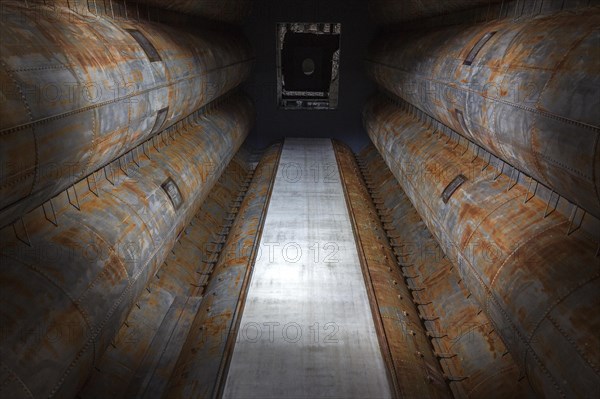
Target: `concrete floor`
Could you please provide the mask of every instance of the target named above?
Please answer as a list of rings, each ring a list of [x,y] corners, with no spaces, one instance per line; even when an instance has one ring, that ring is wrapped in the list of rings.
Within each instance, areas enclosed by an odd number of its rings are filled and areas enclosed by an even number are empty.
[[[370,309],[352,229],[331,141],[327,139],[286,139],[281,158],[260,244],[261,252],[256,262],[224,392],[224,398],[387,398],[391,395]]]

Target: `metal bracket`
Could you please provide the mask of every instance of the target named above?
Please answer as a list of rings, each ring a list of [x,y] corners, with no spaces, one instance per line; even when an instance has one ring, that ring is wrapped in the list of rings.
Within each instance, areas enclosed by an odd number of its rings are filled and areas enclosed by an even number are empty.
[[[475,151],[475,155],[471,161],[472,164],[479,156],[479,152],[481,148],[481,147],[477,145],[474,142],[474,144],[477,148],[476,153]]]
[[[483,171],[488,168],[491,162],[492,156],[492,154],[490,153],[488,153],[489,155],[487,163],[482,167],[481,171]]]
[[[42,206],[44,213],[46,219],[54,225],[58,227],[58,224],[54,206],[53,205],[52,198],[42,205]],[[46,204],[48,203],[50,204],[50,208],[52,212],[52,217],[53,215],[54,220],[51,220],[48,216],[48,214],[46,210]]]
[[[519,177],[520,175],[520,171],[517,169],[513,167],[510,174],[506,192],[507,191],[510,191],[518,182]],[[517,173],[517,175],[513,183],[511,184],[515,170]]]
[[[441,353],[434,351],[434,355],[439,359],[449,359],[457,356],[457,354],[453,353]]]
[[[79,211],[81,211],[81,209],[77,192],[74,184],[69,188],[67,188],[66,191],[69,203],[76,209]],[[74,189],[73,190],[76,203],[73,203],[69,190],[70,188]]]
[[[533,179],[533,177],[530,177],[530,178],[526,194],[525,198],[523,203],[526,204],[530,200],[534,198],[537,192],[538,186],[539,185],[538,181]],[[529,193],[531,188],[531,185],[534,180],[535,182],[535,187],[532,193],[532,195],[533,196],[529,197]]]
[[[97,197],[99,197],[99,193],[98,186],[95,174],[97,172],[93,172],[88,176],[86,178],[89,190]],[[94,182],[94,188],[92,188],[92,186],[90,183],[90,178],[92,178]]]
[[[444,378],[449,382],[460,382],[465,380],[469,378],[468,376],[462,376],[458,377],[446,375],[444,375]]]
[[[122,165],[121,159],[126,157],[126,154],[122,155],[124,156],[119,157],[117,161],[118,161],[119,168],[125,175],[129,177],[128,164],[125,159],[125,170]]]
[[[493,181],[495,181],[503,174],[504,170],[504,168],[506,164],[502,159],[498,158],[498,167],[500,163],[502,163],[502,167],[500,168],[498,173],[493,179]]]
[[[135,164],[138,168],[140,167],[138,151],[139,150],[139,146],[137,147],[136,147],[132,150],[130,152],[132,155],[132,159]],[[134,152],[135,150],[135,154]]]
[[[13,223],[13,230],[15,235],[17,239],[30,247],[32,247],[32,245],[30,237],[26,228],[26,226],[22,217],[19,219],[21,223],[22,228],[25,234],[27,241],[24,240],[19,234],[16,227],[16,223],[17,222]]]
[[[573,208],[569,221],[569,226],[567,232],[567,236],[578,230],[581,226],[583,222],[583,220],[586,214],[586,211],[584,210],[577,226],[572,230],[571,229],[573,225],[574,220],[579,209],[578,205],[573,204]]]
[[[151,139],[153,147],[154,147],[156,151],[160,153],[160,144],[158,147],[156,144],[156,139],[158,135],[154,135]]]
[[[434,339],[438,339],[447,338],[449,337],[448,334],[444,333],[445,334],[439,334],[435,332],[429,332],[430,331],[426,332],[426,334],[429,338]]]
[[[555,211],[558,205],[558,203],[560,199],[560,195],[558,194],[557,193],[557,198],[553,208],[549,213],[548,211],[553,194],[555,193],[554,190],[551,190],[551,192],[548,198],[547,204],[544,213],[544,219]]]
[[[470,148],[471,142],[470,140],[467,140],[467,147],[466,145],[465,150],[461,155],[462,156],[463,156],[467,153]]]
[[[151,159],[149,155],[149,150],[147,153],[146,148],[146,144],[149,142],[147,141],[145,142],[143,142],[141,146],[142,146],[142,150],[144,154],[148,159],[148,160],[152,160]]]
[[[115,186],[114,177],[114,172],[113,172],[111,164],[108,164],[103,168],[105,177],[108,182],[112,185]],[[111,178],[110,179],[106,170],[108,168],[109,168],[111,169],[112,181]]]

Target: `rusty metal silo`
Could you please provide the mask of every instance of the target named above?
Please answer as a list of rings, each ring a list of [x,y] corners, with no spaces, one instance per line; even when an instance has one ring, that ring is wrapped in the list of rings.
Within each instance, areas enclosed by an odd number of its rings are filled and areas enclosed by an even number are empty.
[[[275,144],[267,149],[256,169],[246,195],[240,204],[238,216],[232,225],[206,289],[208,293],[201,305],[192,325],[193,334],[189,335],[179,357],[169,384],[167,398],[198,397],[204,398],[220,397],[224,388],[226,373],[236,339],[249,283],[256,258],[260,249],[260,241],[281,152],[282,144]]]
[[[365,125],[372,140],[424,221],[458,271],[466,286],[485,312],[510,351],[521,371],[539,394],[546,397],[593,397],[600,382],[600,375],[596,366],[600,358],[598,331],[600,318],[595,310],[600,304],[600,259],[597,252],[597,244],[588,232],[580,228],[573,230],[568,218],[556,211],[548,212],[547,203],[529,192],[523,185],[514,183],[511,178],[498,172],[468,147],[451,143],[428,123],[422,122],[415,115],[380,97],[371,99],[364,112]]]
[[[600,129],[600,84],[600,60],[596,54],[599,35],[600,13],[597,6],[583,9],[519,19],[507,18],[475,25],[458,25],[426,31],[416,31],[400,34],[386,33],[375,41],[367,63],[370,76],[386,90],[400,97],[489,151],[506,162],[535,178],[596,217],[600,216]]]
[[[162,263],[181,232],[188,224],[217,180],[244,140],[253,121],[253,107],[246,97],[236,95],[226,99],[218,106],[191,116],[182,124],[141,145],[138,157],[131,158],[118,176],[106,177],[98,172],[95,177],[96,184],[89,188],[85,181],[77,185],[77,202],[63,193],[55,200],[53,216],[48,216],[47,209],[40,206],[23,218],[24,235],[8,226],[2,230],[2,266],[0,276],[3,306],[0,318],[3,326],[2,355],[4,385],[1,392],[8,397],[73,397],[118,330],[137,297]]]
[[[403,295],[403,300],[414,302],[443,371],[455,398],[537,398],[527,380],[522,377],[515,361],[504,344],[500,335],[462,281],[457,269],[443,252],[376,148],[371,144],[362,150],[358,159],[369,190],[393,247],[400,270],[407,284],[410,295]]]
[[[114,19],[75,12],[66,7],[33,7],[21,2],[3,2],[0,28],[3,67],[0,73],[4,103],[0,110],[0,158],[2,162],[1,179],[0,226],[5,226],[146,140],[150,137],[239,85],[248,76],[253,58],[245,38],[235,31],[200,29],[190,31],[141,20]]]

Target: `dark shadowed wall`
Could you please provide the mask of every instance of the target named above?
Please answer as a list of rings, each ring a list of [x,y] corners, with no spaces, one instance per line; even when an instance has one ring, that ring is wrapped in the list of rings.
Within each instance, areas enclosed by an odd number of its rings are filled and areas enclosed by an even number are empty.
[[[285,137],[329,137],[341,140],[357,151],[369,142],[361,121],[362,110],[367,98],[375,89],[374,84],[367,78],[363,61],[367,48],[375,33],[375,28],[368,16],[367,2],[352,0],[255,0],[251,14],[244,23],[244,30],[252,45],[256,56],[255,70],[250,79],[245,83],[244,88],[255,101],[257,113],[257,122],[247,142],[254,147],[261,148],[278,139]],[[342,22],[339,103],[337,110],[309,111],[279,110],[276,99],[276,26],[277,22]]]

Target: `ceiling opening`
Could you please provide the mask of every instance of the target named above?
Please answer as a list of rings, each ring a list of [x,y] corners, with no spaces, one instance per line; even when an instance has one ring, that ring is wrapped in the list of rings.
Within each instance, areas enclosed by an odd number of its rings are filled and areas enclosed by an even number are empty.
[[[336,109],[338,104],[339,86],[339,71],[341,23],[277,23],[277,74],[278,104],[280,108],[291,110],[319,110]]]

